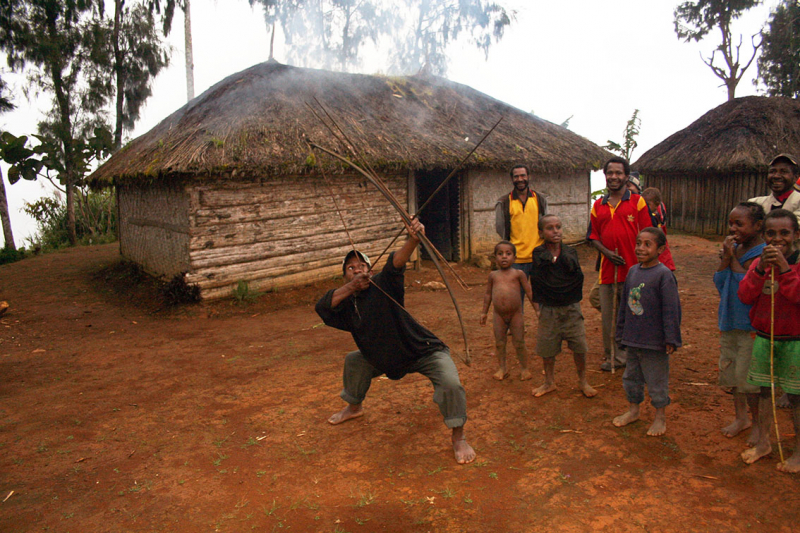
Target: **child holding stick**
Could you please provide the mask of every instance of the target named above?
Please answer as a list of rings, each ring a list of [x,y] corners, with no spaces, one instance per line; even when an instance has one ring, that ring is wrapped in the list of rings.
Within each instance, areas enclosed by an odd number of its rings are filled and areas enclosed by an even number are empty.
[[[750,306],[742,303],[737,294],[740,283],[754,260],[762,254],[765,245],[762,237],[765,212],[759,204],[752,202],[742,202],[732,210],[729,216],[729,234],[723,242],[720,251],[720,263],[713,278],[720,295],[718,322],[720,331],[719,386],[726,390],[732,390],[735,413],[735,420],[721,430],[726,437],[734,437],[752,425],[748,412],[748,404],[753,420],[757,418],[759,388],[747,382],[755,334],[749,318]],[[748,445],[754,446],[758,439],[757,424],[748,439]]]
[[[578,376],[581,392],[587,397],[594,397],[598,392],[589,385],[586,379],[586,354],[588,350],[583,317],[580,304],[584,278],[577,253],[573,248],[562,246],[562,227],[560,219],[555,215],[549,214],[539,218],[539,232],[545,243],[534,249],[532,259],[531,282],[534,301],[541,305],[538,314],[539,323],[537,339],[537,353],[543,358],[545,373],[545,383],[532,391],[535,398],[557,389],[554,379],[555,358],[561,352],[562,342],[566,341],[569,348],[572,352]]]
[[[766,244],[760,258],[754,260],[739,287],[738,294],[742,302],[753,306],[750,311],[750,318],[757,334],[754,344],[747,382],[760,387],[757,421],[758,440],[754,446],[742,452],[741,456],[745,463],[750,464],[771,453],[770,428],[773,418],[773,412],[770,400],[772,384],[779,385],[788,395],[791,406],[796,445],[793,455],[787,460],[778,464],[778,470],[793,473],[800,472],[800,263],[797,242],[800,237],[800,228],[797,217],[789,210],[777,209],[770,212],[765,218],[764,233]]]
[[[496,354],[499,368],[493,376],[496,380],[502,380],[509,376],[506,363],[506,355],[507,335],[510,329],[513,342],[521,368],[521,381],[532,379],[532,375],[528,368],[528,362],[524,339],[523,301],[519,297],[521,291],[525,292],[538,314],[538,304],[533,302],[530,283],[524,272],[512,267],[516,259],[516,247],[512,242],[503,240],[495,246],[494,253],[498,270],[491,272],[488,279],[484,300],[484,305],[480,320],[481,326],[486,325],[489,307],[493,304],[494,313],[493,328],[495,338]]]
[[[623,385],[629,404],[629,411],[613,419],[614,426],[622,427],[639,419],[640,404],[644,401],[644,389],[646,385],[656,412],[653,423],[646,433],[650,436],[660,436],[666,432],[665,408],[671,402],[668,393],[669,357],[681,343],[680,323],[681,319],[681,310],[676,280],[671,271],[659,261],[659,256],[665,249],[666,237],[660,229],[649,226],[638,233],[636,240],[635,251],[639,264],[632,267],[627,275],[622,294],[624,298],[619,310],[616,334],[616,343],[627,348],[628,360],[623,379]]]

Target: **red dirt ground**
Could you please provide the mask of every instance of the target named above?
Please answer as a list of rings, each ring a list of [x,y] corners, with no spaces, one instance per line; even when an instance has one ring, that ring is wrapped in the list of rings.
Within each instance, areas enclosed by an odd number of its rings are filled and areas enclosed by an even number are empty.
[[[494,382],[491,329],[477,326],[487,272],[463,264],[455,267],[474,289],[459,294],[473,349],[473,367],[458,366],[468,394],[468,437],[479,454],[475,463],[461,467],[454,462],[448,436],[425,379],[411,375],[399,382],[376,379],[365,404],[366,417],[332,428],[324,420],[343,405],[339,397],[343,356],[354,345],[348,335],[322,326],[312,307],[318,297],[338,281],[269,294],[244,308],[225,301],[168,309],[159,304],[150,285],[121,278],[116,244],[68,250],[0,267],[0,298],[12,304],[0,323],[0,501],[1,531],[181,531],[414,532],[583,531],[797,530],[800,478],[776,472],[776,453],[748,467],[739,460],[746,435],[728,439],[719,430],[732,417],[732,400],[714,385],[717,375],[716,293],[711,280],[718,244],[694,237],[672,236],[684,313],[684,346],[673,358],[667,435],[661,439],[644,436],[654,411],[646,406],[643,420],[620,430],[610,420],[626,408],[620,372],[613,376],[593,370],[588,376],[601,393],[591,400],[578,394],[571,357],[562,355],[557,364],[558,391],[534,400],[531,382],[519,382],[516,365],[508,382]],[[460,332],[447,293],[422,291],[421,284],[436,277],[432,269],[408,274],[407,308],[456,350],[461,348]],[[584,303],[592,369],[597,369],[601,351],[599,314]],[[792,448],[792,428],[787,411],[779,414],[785,446]],[[589,291],[594,256],[582,250]],[[535,326],[527,333],[528,347],[534,346]]]

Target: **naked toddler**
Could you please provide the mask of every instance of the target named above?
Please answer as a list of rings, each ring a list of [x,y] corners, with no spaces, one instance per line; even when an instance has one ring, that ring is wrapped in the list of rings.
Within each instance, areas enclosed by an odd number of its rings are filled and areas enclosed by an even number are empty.
[[[529,370],[524,340],[524,324],[522,306],[523,302],[519,299],[520,289],[524,291],[538,313],[538,304],[533,302],[531,287],[526,275],[521,271],[511,267],[516,259],[516,248],[510,241],[502,241],[495,246],[494,255],[499,269],[490,273],[485,294],[483,311],[480,318],[480,325],[486,325],[489,307],[493,304],[494,312],[493,325],[498,363],[498,369],[493,377],[498,380],[502,380],[509,376],[506,363],[507,333],[511,330],[512,340],[521,368],[520,380],[527,380],[533,378]]]

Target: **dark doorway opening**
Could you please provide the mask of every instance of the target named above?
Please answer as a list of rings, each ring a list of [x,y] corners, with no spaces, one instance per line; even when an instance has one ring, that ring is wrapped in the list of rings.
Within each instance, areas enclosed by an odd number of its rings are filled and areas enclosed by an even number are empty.
[[[460,218],[460,204],[459,199],[460,177],[456,175],[439,191],[431,202],[420,215],[420,220],[425,227],[426,236],[448,261],[460,261],[460,242],[459,238]],[[417,206],[422,206],[449,174],[448,170],[435,170],[431,171],[415,171]],[[423,252],[423,257],[428,259],[427,254]]]

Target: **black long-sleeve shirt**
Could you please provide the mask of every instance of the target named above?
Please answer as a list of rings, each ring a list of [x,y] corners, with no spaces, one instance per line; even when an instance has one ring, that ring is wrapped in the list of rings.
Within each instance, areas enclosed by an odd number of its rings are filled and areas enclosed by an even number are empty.
[[[407,372],[407,368],[415,361],[434,352],[447,349],[446,345],[431,332],[417,322],[406,312],[374,286],[370,285],[367,289],[345,299],[335,307],[331,306],[334,289],[328,291],[316,305],[316,311],[327,326],[350,332],[358,348],[367,360],[391,379],[401,379]],[[389,257],[382,272],[375,275],[371,280],[404,307],[404,266],[398,269],[393,266],[393,252]]]
[[[533,301],[551,307],[562,307],[581,301],[584,277],[577,253],[574,249],[568,246],[562,245],[560,254],[554,263],[551,253],[544,244],[535,248],[533,252],[532,268],[530,280],[533,294]]]

